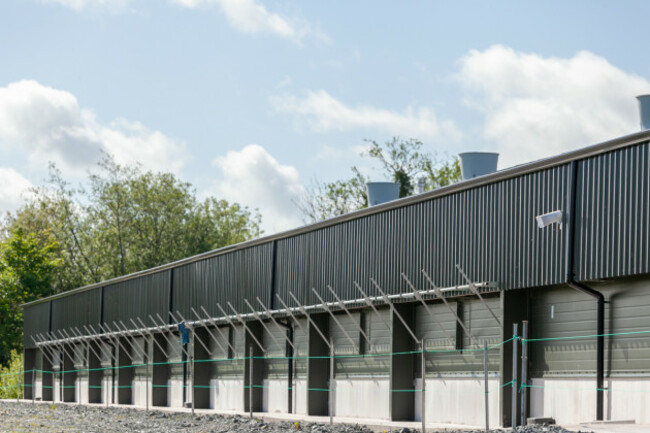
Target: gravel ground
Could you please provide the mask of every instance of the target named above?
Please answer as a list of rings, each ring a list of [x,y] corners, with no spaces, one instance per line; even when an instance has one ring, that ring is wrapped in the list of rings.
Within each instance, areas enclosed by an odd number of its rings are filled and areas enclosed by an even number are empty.
[[[251,420],[237,416],[203,415],[192,418],[191,414],[154,411],[148,412],[141,410],[125,408],[107,408],[70,405],[58,405],[0,402],[0,432],[157,432],[219,433],[234,432],[248,433],[257,432],[282,432],[297,431],[315,433],[372,433],[370,429],[364,426],[336,424],[333,426],[318,424],[286,422],[272,422],[268,423],[258,419]],[[556,426],[530,426],[517,429],[517,433],[569,433],[565,430]],[[457,430],[444,430],[450,433],[483,433],[483,431]],[[414,433],[416,430],[400,429],[396,433]]]

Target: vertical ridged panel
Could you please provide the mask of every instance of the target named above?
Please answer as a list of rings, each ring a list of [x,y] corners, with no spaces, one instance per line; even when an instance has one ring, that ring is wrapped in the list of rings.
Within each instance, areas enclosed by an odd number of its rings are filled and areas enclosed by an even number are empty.
[[[23,337],[23,345],[25,349],[31,349],[36,347],[32,337],[37,338],[37,334],[46,334],[49,330],[50,302],[44,302],[46,303],[37,304],[30,306],[24,308],[23,317],[24,322]]]
[[[318,302],[311,292],[313,286],[331,301],[332,297],[325,288],[329,283],[343,299],[354,299],[361,296],[352,283],[356,280],[370,296],[380,295],[369,279],[374,278],[386,293],[401,293],[410,291],[399,273],[404,272],[419,290],[429,287],[421,273],[424,268],[438,287],[450,287],[466,283],[456,268],[457,263],[472,280],[497,282],[502,289],[530,287],[558,283],[564,280],[565,232],[556,225],[540,231],[534,217],[547,212],[566,209],[568,196],[569,164],[542,171],[368,216],[277,241],[276,287],[278,294],[291,305],[289,292],[295,294],[304,305]]]
[[[130,318],[137,322],[138,317],[146,324],[151,325],[149,314],[155,318],[157,314],[166,319],[169,305],[170,270],[168,270],[107,286],[104,289],[104,322],[112,326],[113,322],[123,321],[125,325],[131,327]]]
[[[58,299],[52,300],[52,331],[58,336],[57,330],[67,330],[72,327],[78,327],[81,332],[83,332],[83,325],[92,325],[95,330],[99,330],[100,314],[101,288],[96,288]]]
[[[576,274],[578,280],[589,280],[639,274],[650,272],[649,253],[650,224],[649,215],[650,192],[649,159],[650,155],[648,142],[611,152],[584,160],[579,163],[578,184],[576,238]]]
[[[226,302],[231,302],[238,312],[243,313],[250,311],[243,300],[247,299],[252,305],[257,306],[256,297],[258,297],[268,306],[270,295],[270,289],[272,258],[272,242],[217,256],[178,267],[174,269],[173,296],[174,303],[173,310],[180,311],[187,320],[196,319],[191,310],[191,306],[201,314],[200,306],[203,306],[212,316],[221,316],[217,303],[226,311],[231,312]]]

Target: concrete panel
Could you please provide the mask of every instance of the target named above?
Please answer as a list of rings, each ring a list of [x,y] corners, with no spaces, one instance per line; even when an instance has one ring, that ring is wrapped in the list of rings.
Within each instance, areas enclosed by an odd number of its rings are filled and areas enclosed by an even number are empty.
[[[650,378],[623,378],[606,381],[606,385],[609,389],[605,396],[606,401],[605,405],[606,409],[607,419],[612,420],[635,420],[637,424],[650,424],[650,383]]]
[[[227,379],[210,379],[210,407],[215,410],[238,411],[244,411],[244,383],[243,379],[238,379],[231,378]]]
[[[183,407],[184,387],[184,382],[182,377],[173,377],[168,380],[167,397],[168,407]]]
[[[107,403],[112,404],[117,401],[116,394],[116,390],[114,387],[114,381],[113,374],[112,370],[105,370],[103,378],[102,377],[101,403],[105,404]]]
[[[334,405],[335,409],[334,414],[339,417],[370,418],[385,420],[390,420],[389,399],[390,401],[390,380],[386,378],[379,379],[375,378],[356,378],[354,379],[335,379]]]
[[[62,384],[61,375],[58,371],[58,369],[54,369],[55,373],[54,377],[52,390],[53,392],[53,396],[52,401],[55,402],[61,402],[63,401],[62,396]]]
[[[79,374],[76,379],[75,384],[75,401],[84,404],[89,404],[89,391],[88,384],[89,386],[88,376]]]
[[[596,420],[596,393],[595,378],[573,379],[559,378],[555,379],[531,379],[533,388],[530,389],[530,417],[548,416],[554,418],[558,424],[575,424]]]
[[[37,376],[35,379],[34,388],[33,393],[34,391],[34,396],[36,400],[43,400],[43,379]]]
[[[484,383],[481,378],[427,378],[425,402],[427,423],[446,423],[473,426],[485,426],[485,418]],[[500,422],[499,414],[500,410],[499,393],[500,381],[499,377],[493,377],[488,380],[489,394],[489,409],[490,427],[500,427]],[[421,394],[416,392],[415,401],[415,420],[421,420]],[[419,388],[421,379],[417,379],[416,387]]]
[[[152,397],[150,381],[148,383],[145,377],[136,377],[133,383],[132,394],[133,404],[137,406],[145,407],[147,403],[147,399],[148,397],[150,407],[152,404]]]
[[[294,384],[293,413],[303,415],[307,415],[307,382],[306,378],[294,378]]]
[[[262,411],[270,413],[288,413],[287,407],[289,390],[288,391],[287,380],[275,379],[263,379],[263,406]]]
[[[596,413],[595,402],[596,394],[594,378],[548,378],[532,380],[534,388],[531,389],[531,416],[551,416],[560,424],[575,424],[594,421]],[[634,420],[638,424],[650,424],[650,378],[619,378],[606,380],[605,387],[609,389],[604,396],[605,420],[619,421],[624,420]]]

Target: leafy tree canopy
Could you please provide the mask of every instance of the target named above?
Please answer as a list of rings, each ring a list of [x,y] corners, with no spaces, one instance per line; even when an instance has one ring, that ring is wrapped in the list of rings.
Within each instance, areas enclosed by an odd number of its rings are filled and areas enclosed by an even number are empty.
[[[62,261],[53,278],[54,291],[59,292],[157,266],[214,249],[260,236],[262,232],[260,228],[261,217],[258,212],[239,205],[211,197],[199,201],[193,187],[170,173],[144,171],[138,166],[122,166],[107,156],[100,163],[97,171],[90,174],[86,186],[74,188],[62,176],[55,166],[50,166],[50,176],[45,185],[34,189],[32,199],[15,213],[8,216],[5,226],[5,232],[21,229],[24,233],[32,235],[44,245],[52,240],[56,243],[55,256]]]
[[[398,136],[382,143],[372,140],[365,140],[369,145],[369,149],[360,155],[371,158],[379,163],[382,176],[400,184],[400,198],[412,195],[418,182],[422,182],[425,190],[431,190],[457,182],[461,179],[460,164],[458,158],[443,160],[438,159],[435,154],[422,151],[423,143],[415,138],[403,139]],[[356,167],[352,167],[352,175],[349,179],[326,182],[313,181],[304,194],[296,203],[306,222],[315,222],[345,214],[368,206],[366,184],[368,180]]]

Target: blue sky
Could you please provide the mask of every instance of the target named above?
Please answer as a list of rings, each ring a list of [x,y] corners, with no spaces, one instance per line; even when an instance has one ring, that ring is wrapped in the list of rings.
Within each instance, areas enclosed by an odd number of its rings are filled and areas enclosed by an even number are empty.
[[[267,234],[302,224],[293,202],[313,179],[331,180],[348,176],[350,166],[357,165],[374,180],[383,180],[377,168],[359,156],[368,138],[383,141],[395,135],[420,138],[430,150],[446,156],[469,150],[499,151],[501,168],[577,148],[639,130],[635,94],[650,93],[649,27],[650,3],[629,1],[622,6],[606,1],[538,2],[326,1],[215,0],[5,0],[0,3],[0,211],[15,209],[24,197],[23,190],[45,178],[48,161],[55,161],[69,180],[80,182],[105,150],[122,163],[140,162],[145,168],[172,171],[196,186],[200,195],[213,195],[261,209]]]

